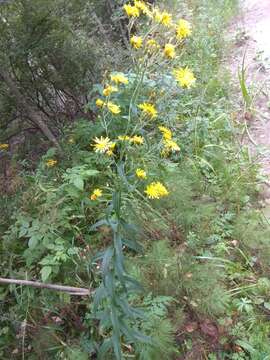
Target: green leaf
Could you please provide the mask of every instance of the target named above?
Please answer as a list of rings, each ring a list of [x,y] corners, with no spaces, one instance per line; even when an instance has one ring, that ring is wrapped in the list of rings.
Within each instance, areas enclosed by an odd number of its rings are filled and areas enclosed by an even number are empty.
[[[45,282],[49,277],[52,272],[52,267],[50,266],[46,266],[42,268],[41,271],[41,277],[43,282]]]
[[[122,355],[121,346],[120,338],[119,338],[115,335],[113,335],[112,339],[114,351],[115,356],[117,360],[121,360],[123,359]]]
[[[250,344],[245,341],[239,340],[237,340],[236,343],[238,345],[243,348],[243,349],[247,351],[251,354],[256,352],[256,351]]]
[[[38,245],[40,238],[36,235],[34,235],[29,239],[28,244],[29,248],[33,249]]]
[[[95,176],[100,173],[99,172],[98,170],[85,170],[84,172],[84,176],[85,175],[88,177]]]
[[[112,258],[114,253],[114,249],[111,247],[109,247],[105,252],[102,263],[101,268],[101,270],[104,277],[105,275],[108,271],[111,261]]]
[[[115,211],[116,214],[119,215],[120,215],[121,199],[121,193],[120,191],[116,191],[113,193],[113,197],[112,199],[113,203],[113,207]]]
[[[113,347],[112,338],[107,338],[109,339],[104,340],[103,344],[101,346],[98,351],[98,355],[97,359],[99,360],[103,360],[106,359],[106,356],[105,356],[112,347]]]
[[[269,310],[270,310],[270,303],[268,302],[264,302],[264,304],[263,304],[266,309]]]
[[[124,245],[130,249],[135,251],[139,253],[143,253],[143,249],[142,245],[140,245],[137,241],[133,240],[126,239],[122,239],[123,245]]]
[[[107,220],[103,219],[101,220],[100,220],[94,224],[95,225],[90,226],[89,231],[93,231],[97,229],[99,227],[105,225],[109,225],[109,222]]]
[[[84,189],[84,182],[82,178],[78,176],[79,177],[74,178],[72,182],[73,182],[74,185],[77,189],[82,190]]]

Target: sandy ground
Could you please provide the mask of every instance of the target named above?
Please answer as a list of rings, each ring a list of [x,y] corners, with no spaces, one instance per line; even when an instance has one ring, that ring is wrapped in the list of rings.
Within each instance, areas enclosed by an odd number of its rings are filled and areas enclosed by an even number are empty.
[[[238,77],[238,70],[245,55],[245,65],[247,69],[247,82],[250,93],[254,100],[252,105],[253,111],[245,117],[247,122],[250,136],[245,140],[249,142],[250,148],[253,154],[258,156],[258,160],[262,167],[262,173],[267,176],[270,185],[270,0],[242,0],[241,13],[235,21],[233,25],[236,41],[236,45],[235,50],[232,55],[231,66],[232,75],[236,80]],[[265,186],[263,190],[263,197],[269,205],[270,203],[270,186]]]

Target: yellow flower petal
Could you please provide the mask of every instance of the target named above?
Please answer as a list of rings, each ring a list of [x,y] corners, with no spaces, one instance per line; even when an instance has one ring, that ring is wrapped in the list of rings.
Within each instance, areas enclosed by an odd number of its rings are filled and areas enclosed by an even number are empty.
[[[142,38],[139,36],[135,36],[135,35],[131,37],[130,42],[132,46],[136,49],[139,49],[142,45]]]
[[[140,179],[146,179],[147,177],[146,172],[142,169],[141,168],[137,168],[136,171],[136,176]]]
[[[154,105],[150,103],[145,103],[147,102],[140,104],[138,105],[139,109],[141,109],[143,113],[151,118],[156,118],[158,113]]]
[[[126,13],[128,17],[139,17],[140,13],[138,7],[130,5],[131,4],[125,4],[123,7],[123,8]]]
[[[181,87],[188,88],[189,88],[195,84],[196,79],[192,71],[187,68],[189,67],[184,67],[186,68],[179,68],[174,70],[173,73],[177,82],[179,83]]]
[[[176,55],[175,50],[175,46],[172,44],[169,43],[165,45],[164,51],[164,55],[168,58],[172,59],[175,58]]]
[[[176,37],[179,39],[183,39],[191,35],[192,31],[191,24],[187,21],[183,19],[180,19],[177,26],[176,27]]]
[[[111,102],[108,102],[107,105],[108,109],[111,113],[116,115],[121,113],[121,110],[119,106]]]

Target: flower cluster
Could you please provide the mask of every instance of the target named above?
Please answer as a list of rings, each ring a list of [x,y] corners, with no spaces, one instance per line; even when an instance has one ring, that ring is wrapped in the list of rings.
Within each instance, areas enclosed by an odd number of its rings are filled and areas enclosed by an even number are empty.
[[[93,147],[95,152],[98,153],[105,154],[111,156],[114,154],[114,150],[116,146],[116,141],[111,141],[109,137],[105,137],[101,136],[100,138],[96,137],[94,138],[94,142],[91,146]],[[131,137],[127,135],[119,135],[118,138],[119,141],[127,141],[132,144],[138,145],[142,145],[144,143],[144,139],[143,137],[139,135],[135,135]]]
[[[149,4],[141,0],[131,0],[130,3],[126,3],[123,7],[125,14],[131,19],[130,24],[130,30],[138,17],[145,14],[149,19],[149,23],[153,23],[153,32],[149,31],[146,36],[141,36],[133,32],[130,41],[131,47],[135,50],[138,55],[138,62],[139,68],[143,63],[143,67],[147,67],[149,62],[151,64],[157,63],[157,56],[163,57],[163,62],[167,64],[180,58],[177,54],[177,50],[182,47],[183,41],[192,34],[192,28],[190,23],[185,18],[174,22],[173,15],[166,11],[161,11],[156,7]],[[129,109],[134,109],[136,106],[140,111],[138,117],[136,112],[122,117],[123,123],[128,119],[126,130],[123,135],[119,135],[112,141],[108,136],[108,129],[106,126],[106,137],[95,137],[92,142],[91,146],[96,153],[111,156],[111,161],[117,161],[116,153],[126,152],[130,145],[143,145],[145,139],[139,135],[129,135],[131,121],[139,119],[136,124],[134,130],[144,126],[144,124],[153,125],[149,121],[161,117],[158,111],[158,107],[154,101],[155,94],[148,98],[137,102],[137,88],[130,103]],[[113,102],[111,98],[116,99],[121,90],[121,86],[129,85],[129,80],[123,73],[113,72],[110,75],[102,92],[103,98],[96,99],[96,107],[107,110],[111,113],[116,115],[121,113],[121,108],[117,103]],[[161,124],[158,128],[162,135],[162,146],[161,155],[166,156],[180,151],[180,147],[173,137],[173,131]],[[187,67],[175,67],[171,73],[180,87],[188,89],[195,85],[196,79],[192,71]],[[150,181],[144,190],[144,192],[149,199],[159,199],[169,195],[167,188],[159,181]],[[134,178],[140,181],[138,185],[149,178],[146,172],[142,167],[134,168],[132,163]],[[152,36],[158,34],[159,28],[166,33],[170,34],[166,43],[162,38],[158,41]],[[97,187],[90,196],[90,200],[95,200],[102,195],[102,191]],[[106,121],[106,111],[102,118]],[[136,154],[133,150],[130,154]],[[162,49],[162,53],[158,52]]]
[[[119,90],[120,89],[116,86],[123,85],[127,85],[128,83],[128,79],[124,74],[120,73],[111,73],[110,78],[112,83],[107,85],[103,90],[102,94],[105,98],[106,99],[102,99],[100,98],[96,99],[96,105],[98,108],[102,108],[106,107],[110,113],[114,114],[112,115],[117,115],[121,113],[121,109],[119,105],[116,104],[109,100],[109,97],[114,93],[118,92]]]
[[[191,36],[192,32],[191,24],[185,19],[181,19],[175,24],[172,20],[172,15],[165,11],[162,12],[158,9],[154,7],[152,8],[147,4],[142,1],[138,1],[134,0],[134,5],[127,4],[123,7],[128,17],[138,17],[142,14],[145,14],[155,22],[163,25],[166,27],[172,28],[175,32],[175,43],[170,42],[163,45],[163,54],[167,59],[171,60],[176,58],[176,52],[177,44],[188,37]],[[192,71],[186,67],[184,68],[179,68],[174,70],[173,73],[178,84],[184,88],[189,88],[195,84],[196,79]],[[146,39],[145,48],[148,53],[153,53],[160,48],[160,46],[155,39],[152,38]],[[133,35],[130,39],[130,44],[136,51],[144,46],[144,40],[141,36]]]
[[[162,134],[163,138],[163,145],[164,147],[162,151],[162,155],[166,156],[170,154],[172,152],[176,152],[180,151],[180,148],[177,143],[173,140],[172,139],[172,134],[171,130],[163,126],[158,126],[159,129]]]

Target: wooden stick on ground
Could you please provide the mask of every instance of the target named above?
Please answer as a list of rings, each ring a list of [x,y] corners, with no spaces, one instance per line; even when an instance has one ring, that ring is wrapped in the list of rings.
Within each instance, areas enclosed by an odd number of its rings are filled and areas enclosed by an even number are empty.
[[[30,286],[43,289],[47,289],[69,293],[71,295],[85,296],[89,296],[93,291],[89,290],[91,289],[73,287],[60,285],[51,284],[43,283],[36,281],[20,280],[16,279],[2,278],[0,276],[0,284],[13,284],[17,285]]]

